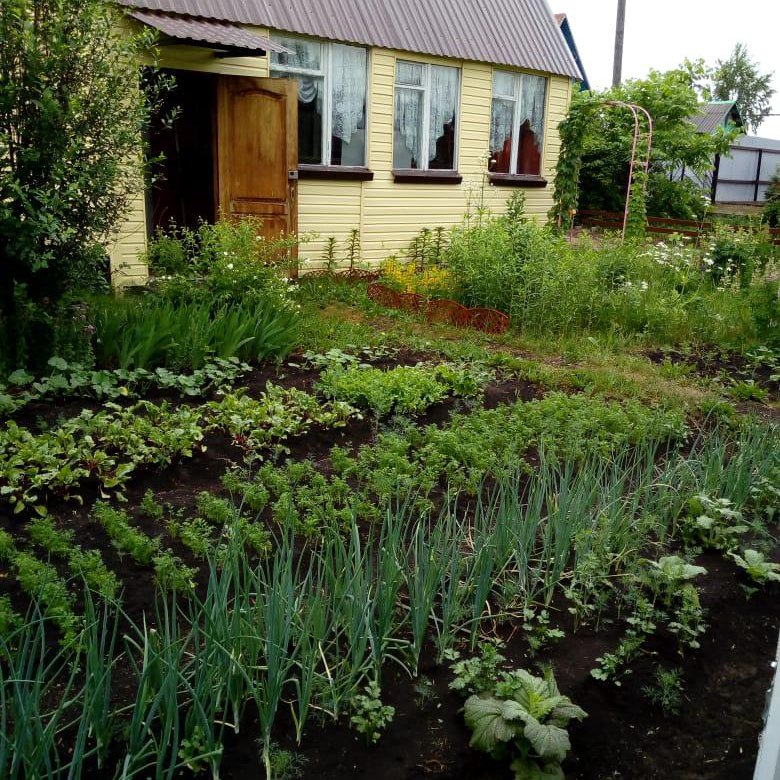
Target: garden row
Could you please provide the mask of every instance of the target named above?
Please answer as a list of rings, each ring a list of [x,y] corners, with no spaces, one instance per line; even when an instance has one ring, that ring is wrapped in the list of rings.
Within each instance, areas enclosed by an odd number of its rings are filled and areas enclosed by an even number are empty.
[[[304,739],[313,718],[346,721],[373,743],[393,719],[392,707],[382,701],[382,681],[393,667],[417,678],[424,649],[433,643],[435,664],[452,663],[453,687],[464,694],[472,744],[509,763],[518,779],[556,770],[569,748],[565,722],[583,713],[560,697],[551,676],[536,678],[504,661],[500,647],[460,661],[454,659],[522,623],[532,657],[561,636],[551,612],[564,600],[579,627],[617,619],[626,629],[619,645],[594,663],[593,678],[618,682],[659,636],[687,655],[696,650],[706,626],[697,587],[704,573],[690,561],[700,548],[716,549],[745,568],[756,587],[779,576],[768,555],[778,489],[777,434],[771,428],[731,422],[692,435],[681,411],[555,391],[534,400],[457,413],[440,425],[416,426],[409,419],[452,396],[477,397],[492,375],[483,365],[376,368],[335,350],[303,359],[321,369],[315,395],[271,387],[258,399],[233,390],[206,404],[168,408],[146,403],[79,416],[39,435],[11,425],[5,445],[23,467],[30,467],[29,453],[74,445],[67,436],[88,425],[92,458],[104,451],[115,464],[88,471],[116,489],[141,463],[162,465],[201,446],[204,430],[220,429],[235,442],[238,464],[223,474],[221,491],[202,492],[190,512],[164,505],[151,491],[127,510],[98,502],[89,513],[111,551],[105,560],[40,500],[41,515],[0,540],[12,601],[2,600],[4,695],[11,705],[0,760],[8,776],[175,776],[181,769],[216,771],[249,706],[258,723],[262,757],[269,775],[279,775],[279,752],[271,745],[290,712],[293,742]],[[361,409],[388,426],[362,447],[334,446],[315,462],[286,456],[294,437],[312,439],[320,430],[342,426]],[[153,576],[158,590],[156,614],[129,614],[116,602],[130,563]],[[37,457],[38,476],[77,471],[78,459],[59,469]],[[40,643],[43,636],[61,638],[53,658]],[[25,619],[10,607],[22,604],[21,590],[32,605]],[[531,707],[531,692],[546,704]],[[125,561],[113,571],[106,559]]]

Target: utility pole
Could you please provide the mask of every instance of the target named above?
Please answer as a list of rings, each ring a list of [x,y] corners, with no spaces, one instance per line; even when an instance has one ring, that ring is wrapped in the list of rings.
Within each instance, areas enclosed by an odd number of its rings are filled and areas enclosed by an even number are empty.
[[[626,5],[626,0],[618,0],[617,15],[615,36],[612,87],[617,87],[621,84],[622,78],[622,66]]]

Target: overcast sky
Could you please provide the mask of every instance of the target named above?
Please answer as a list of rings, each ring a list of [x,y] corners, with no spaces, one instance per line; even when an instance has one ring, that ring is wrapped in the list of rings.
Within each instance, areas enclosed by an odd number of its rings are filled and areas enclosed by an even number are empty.
[[[780,113],[780,0],[741,0],[737,2],[720,0],[627,0],[623,69],[623,78],[644,77],[650,69],[666,70],[678,66],[686,57],[693,60],[700,57],[710,64],[717,59],[726,59],[737,42],[745,43],[753,60],[758,62],[762,72],[774,71],[773,113]],[[553,12],[566,12],[590,85],[595,89],[609,88],[611,82],[617,0],[549,0]],[[757,135],[780,139],[780,116],[766,118]]]

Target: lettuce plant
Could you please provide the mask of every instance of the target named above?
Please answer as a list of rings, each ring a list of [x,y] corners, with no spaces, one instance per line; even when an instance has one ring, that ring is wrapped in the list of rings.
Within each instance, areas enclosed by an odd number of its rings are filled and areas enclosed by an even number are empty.
[[[450,686],[457,690],[477,690],[465,702],[464,719],[472,734],[470,745],[500,760],[509,759],[515,780],[561,780],[564,776],[560,765],[570,749],[570,740],[566,729],[571,720],[582,720],[587,714],[560,692],[550,669],[542,677],[537,677],[524,670],[498,671],[498,664],[504,659],[493,645],[487,645],[488,651],[486,657],[458,663],[453,668],[457,677]]]
[[[746,549],[741,556],[735,553],[731,553],[730,556],[738,566],[744,570],[752,580],[762,585],[772,581],[776,582],[780,582],[780,564],[766,560],[764,555],[758,551],[750,549]]]
[[[738,542],[738,537],[749,530],[749,526],[744,523],[742,513],[734,508],[732,502],[725,498],[712,499],[703,493],[690,499],[688,506],[688,515],[681,520],[681,529],[684,540],[689,543],[700,544],[707,548],[728,551],[734,549]]]

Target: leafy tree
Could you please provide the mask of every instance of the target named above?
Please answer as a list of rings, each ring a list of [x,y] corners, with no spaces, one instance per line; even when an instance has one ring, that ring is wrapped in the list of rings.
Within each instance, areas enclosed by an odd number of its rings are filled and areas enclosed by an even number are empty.
[[[0,7],[0,334],[0,368],[4,350],[6,368],[29,362],[31,352],[45,361],[56,342],[56,322],[72,318],[66,306],[75,292],[105,280],[106,256],[102,246],[126,213],[131,197],[143,183],[138,171],[143,169],[141,140],[155,102],[154,91],[139,90],[139,60],[153,42],[148,33],[130,33],[116,8],[102,0],[2,0]]]
[[[619,101],[636,104],[646,109],[653,118],[653,138],[650,162],[649,188],[681,166],[703,173],[711,167],[712,154],[726,149],[733,133],[723,129],[712,135],[698,133],[690,118],[698,109],[699,101],[689,70],[683,67],[666,72],[651,71],[645,79],[628,80],[618,87],[598,94],[586,93],[575,98],[573,110],[577,110],[580,102],[590,106],[590,119],[584,126],[580,175],[580,206],[584,208],[602,208],[612,210],[623,210],[633,135],[633,119],[628,111],[603,106],[606,101]]]
[[[754,132],[759,128],[764,118],[771,112],[771,99],[776,91],[770,86],[774,73],[760,73],[758,64],[751,60],[746,46],[738,42],[727,60],[718,60],[709,74],[712,83],[711,90],[712,100],[735,100],[739,112],[747,127]]]

